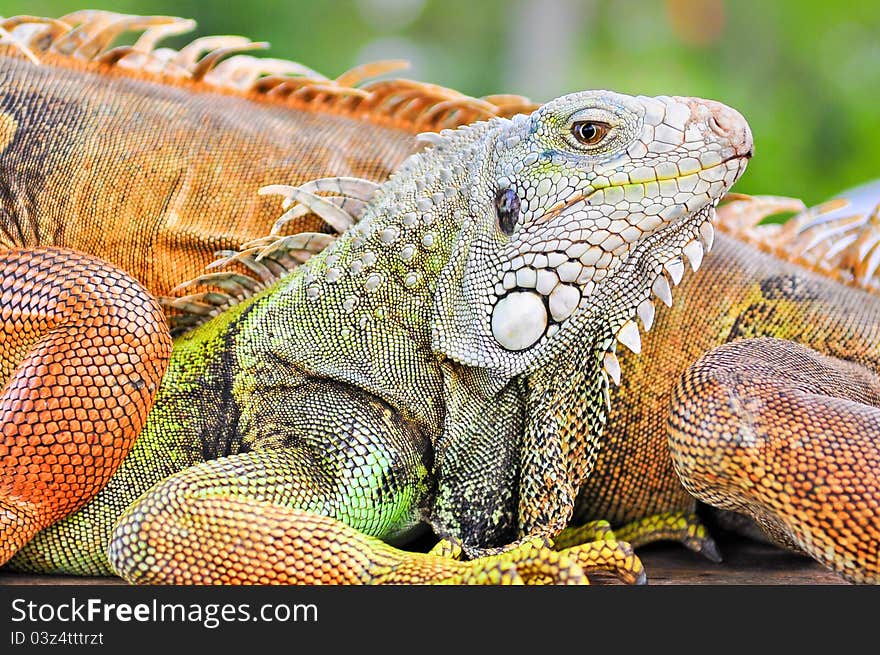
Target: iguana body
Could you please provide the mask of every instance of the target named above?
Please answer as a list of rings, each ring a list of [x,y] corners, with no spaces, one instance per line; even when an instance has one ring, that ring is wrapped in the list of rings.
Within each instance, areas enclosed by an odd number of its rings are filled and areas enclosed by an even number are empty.
[[[437,557],[400,555],[389,573],[386,546],[362,544],[350,531],[399,541],[421,522],[461,545],[470,557],[486,555],[496,568],[508,562],[497,550],[560,533],[570,517],[577,486],[589,473],[604,424],[606,381],[616,335],[627,328],[663,264],[694,239],[751,154],[751,138],[743,118],[723,105],[695,99],[637,98],[596,91],[563,97],[529,116],[493,120],[439,136],[430,150],[408,161],[367,203],[362,220],[310,263],[178,341],[146,427],[122,466],[86,508],[47,528],[19,552],[15,564],[33,569],[108,572],[106,543],[116,522],[109,553],[114,568],[133,581],[261,581],[271,569],[275,580],[417,581],[437,577]],[[613,542],[602,540],[564,555],[587,567],[601,562]],[[296,535],[274,554],[261,547],[278,529]],[[474,575],[487,561],[456,565]],[[223,546],[231,537],[238,546],[232,555]],[[6,458],[14,464],[14,434]],[[352,570],[338,559],[358,560]]]
[[[742,325],[740,314],[745,311],[751,318],[748,334],[769,334],[786,337],[797,336],[822,351],[840,329],[837,309],[852,292],[820,280],[827,301],[812,314],[812,322],[798,334],[788,330],[785,320],[802,325],[797,317],[802,302],[800,298],[786,305],[785,319],[781,324],[773,321],[781,315],[760,310],[768,304],[756,289],[756,280],[779,277],[779,258],[788,259],[787,253],[759,254],[738,235],[738,240],[719,237],[718,251],[708,261],[709,272],[687,280],[684,293],[676,292],[676,305],[669,311],[659,311],[655,330],[645,338],[643,358],[622,355],[623,383],[618,392],[612,391],[611,427],[592,473],[586,480],[578,501],[577,518],[607,517],[617,524],[642,521],[623,533],[637,542],[665,536],[687,540],[697,547],[705,546],[704,532],[685,517],[693,510],[693,500],[682,485],[669,456],[665,425],[672,384],[686,367],[711,347],[739,335],[730,324]],[[350,166],[339,168],[339,159],[333,159],[330,168],[310,170],[311,175],[300,175],[300,160],[292,162],[286,177],[260,177],[259,165],[254,168],[255,185],[268,181],[298,181],[323,175],[356,172],[361,176],[381,178],[408,152],[417,148],[405,132],[437,128],[426,119],[437,116],[436,112],[400,112],[398,107],[396,118],[376,118],[381,112],[380,103],[374,103],[371,110],[358,115],[357,134],[365,141],[355,150],[348,143],[334,151],[338,153],[364,152],[372,148],[395,153],[383,167],[374,171],[375,155],[364,156],[363,171]],[[168,276],[150,289],[162,293],[174,284],[190,278],[212,250],[237,246],[241,242],[264,233],[275,213],[245,212],[243,208],[256,201],[246,184],[237,186],[234,179],[229,187],[241,189],[237,199],[218,204],[215,213],[194,212],[187,220],[199,222],[211,218],[212,222],[199,225],[197,232],[206,236],[195,243],[198,256],[179,277]],[[344,108],[358,102],[334,103],[327,95],[306,93],[296,102],[277,103],[264,94],[256,98],[249,94],[250,112],[269,102],[271,111],[282,112],[275,104],[283,104],[283,120],[306,107],[311,119],[306,139],[311,149],[317,141],[307,139],[313,130],[337,120],[340,105]],[[106,571],[106,564],[71,564],[79,555],[68,557],[66,541],[50,546],[44,540],[42,550],[54,552],[55,564],[36,565],[38,569],[69,568],[80,571]],[[172,270],[167,259],[139,256],[134,263],[125,264],[142,279],[153,279],[135,267],[161,261],[164,270]],[[861,547],[865,554],[859,565],[876,571],[876,543],[868,539]],[[194,205],[208,194],[199,193],[203,179],[198,175],[184,195],[192,200],[179,205]],[[248,215],[253,217],[246,230],[229,236],[223,227]],[[270,137],[264,146],[249,148],[247,162],[254,160],[253,153],[278,153],[277,143]],[[857,359],[870,358],[870,342],[859,337],[852,343]],[[720,318],[716,304],[718,288],[728,288],[729,308]],[[831,559],[802,543],[798,546],[838,570],[833,553]],[[306,215],[292,229],[314,229],[322,223]],[[419,116],[426,121],[421,126],[403,120],[404,134],[399,137],[393,128],[401,128],[400,117]],[[322,144],[341,143],[339,127],[329,130],[329,141],[321,140]],[[440,114],[449,122],[477,117],[450,112]],[[111,259],[118,249],[103,246],[91,251]],[[196,164],[214,161],[215,152],[198,152]],[[233,111],[223,129],[233,130],[241,121]],[[185,93],[204,94],[197,84],[184,82]],[[119,152],[126,152],[122,134],[107,140],[110,146],[120,142]],[[126,78],[124,71],[110,72],[105,67],[90,75],[113,75]],[[131,252],[140,254],[147,239],[135,240]],[[53,186],[45,196],[47,204],[58,203]],[[82,220],[71,224],[87,225],[91,215],[74,211]],[[177,250],[171,264],[186,260],[185,250]],[[190,248],[193,241],[173,239],[174,244]],[[145,187],[135,179],[128,187],[136,192]],[[871,326],[862,321],[860,328],[869,339]],[[163,194],[151,198],[153,206],[161,207]],[[262,127],[247,138],[262,138],[266,128]],[[399,138],[408,144],[404,147],[387,147]],[[212,92],[212,101],[205,110],[209,117],[216,106]],[[182,127],[184,121],[178,117],[174,124],[185,134],[190,133]],[[229,101],[241,102],[232,91],[225,91]],[[429,103],[423,100],[412,103],[416,109],[426,107]],[[61,58],[61,76],[71,65]],[[579,429],[581,416],[571,422],[573,430]],[[792,276],[806,275],[798,268],[792,268]],[[146,232],[156,231],[156,225],[148,223]],[[288,154],[293,151],[281,145],[280,151]],[[102,196],[114,200],[111,190]],[[870,307],[873,299],[865,299],[865,306]],[[150,81],[149,88],[163,86]],[[38,550],[30,546],[30,558]],[[572,392],[575,396],[579,391],[574,383]],[[598,453],[592,449],[588,454],[594,458]],[[137,27],[137,20],[131,19],[130,25]],[[140,85],[143,76],[134,76]],[[80,230],[80,234],[90,234],[90,230]],[[847,359],[854,356],[838,352]],[[273,120],[271,127],[281,129]],[[870,468],[867,475],[877,475]],[[49,78],[60,75],[56,70]]]

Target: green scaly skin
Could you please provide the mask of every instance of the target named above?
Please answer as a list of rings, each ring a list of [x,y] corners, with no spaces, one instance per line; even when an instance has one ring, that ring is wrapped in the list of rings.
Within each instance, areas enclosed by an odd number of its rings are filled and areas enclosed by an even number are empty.
[[[224,497],[269,505],[250,527],[255,535],[276,511],[295,529],[310,514],[330,517],[366,536],[402,543],[424,523],[474,558],[524,546],[558,534],[570,519],[577,489],[595,463],[607,411],[607,376],[616,377],[615,337],[632,347],[631,321],[663,267],[693,241],[751,155],[751,136],[743,118],[721,104],[686,98],[633,98],[607,92],[587,92],[558,98],[530,116],[493,120],[436,136],[434,147],[408,160],[373,197],[362,220],[325,251],[256,296],[176,341],[172,359],[144,431],[116,475],[88,506],[40,533],[11,560],[12,567],[34,571],[105,575],[116,572],[133,581],[181,581],[173,545],[223,510],[204,504]],[[577,129],[586,123],[598,127],[595,143]],[[156,517],[172,532],[154,540]],[[371,569],[359,581],[387,581]]]

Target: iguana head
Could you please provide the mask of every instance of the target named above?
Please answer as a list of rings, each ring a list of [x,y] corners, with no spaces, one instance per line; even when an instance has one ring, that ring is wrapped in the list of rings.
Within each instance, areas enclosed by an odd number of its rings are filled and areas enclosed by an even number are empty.
[[[684,270],[683,253],[696,270],[702,259],[704,244],[711,247],[713,208],[744,170],[753,148],[749,125],[738,112],[718,102],[684,97],[633,97],[605,91],[591,91],[562,96],[529,115],[490,121],[478,140],[466,133],[460,138],[471,143],[467,148],[465,193],[468,205],[460,239],[438,286],[432,334],[435,349],[460,362],[512,376],[530,371],[576,340],[613,334],[636,350],[639,333],[632,320],[638,312],[647,325],[653,320],[652,292],[668,304],[672,300],[666,274],[677,284]],[[457,133],[449,133],[444,140],[454,147]],[[613,342],[609,336],[600,347],[607,351]],[[614,377],[614,362],[606,367]],[[438,147],[453,151],[443,142]]]

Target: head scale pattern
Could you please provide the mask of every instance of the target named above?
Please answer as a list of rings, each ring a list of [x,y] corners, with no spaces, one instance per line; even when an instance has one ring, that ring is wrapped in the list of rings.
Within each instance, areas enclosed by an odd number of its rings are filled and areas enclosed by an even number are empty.
[[[745,119],[735,110],[713,101],[678,97],[633,97],[606,91],[589,91],[560,97],[527,116],[489,121],[482,141],[470,149],[466,165],[470,172],[469,222],[464,225],[457,263],[445,282],[461,286],[458,294],[438,294],[433,329],[434,347],[460,362],[514,376],[536,368],[573,339],[584,339],[586,326],[611,321],[622,342],[637,350],[638,332],[626,323],[638,313],[647,324],[653,320],[653,307],[646,309],[652,292],[667,304],[672,298],[668,280],[677,285],[684,271],[683,255],[696,270],[710,241],[714,206],[741,175],[752,152],[752,137]]]

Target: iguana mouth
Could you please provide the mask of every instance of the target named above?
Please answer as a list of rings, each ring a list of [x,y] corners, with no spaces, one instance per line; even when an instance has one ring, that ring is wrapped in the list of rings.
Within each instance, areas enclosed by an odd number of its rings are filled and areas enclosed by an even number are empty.
[[[515,292],[536,293],[547,305],[548,326],[567,320],[579,305],[583,306],[599,284],[624,262],[643,241],[660,232],[665,232],[669,227],[688,224],[692,218],[708,205],[718,204],[707,192],[693,195],[683,202],[667,204],[657,213],[643,212],[641,220],[631,222],[619,231],[604,229],[608,236],[599,241],[591,240],[594,235],[582,235],[590,227],[577,227],[573,231],[582,233],[576,238],[561,231],[557,241],[542,241],[516,253],[503,267],[502,276],[495,288],[495,295],[499,300]],[[589,199],[612,188],[620,188],[626,185],[612,185],[562,201],[543,218],[555,212],[555,216],[563,216],[589,206]],[[705,185],[722,184],[729,187],[739,176],[743,167],[735,170],[729,162],[743,157],[737,156],[701,170],[707,170],[724,166],[734,177],[725,181],[725,176],[719,176],[717,181],[702,180]],[[698,252],[696,244],[685,253],[692,262],[701,258],[702,251]],[[673,281],[677,284],[684,267],[671,265]],[[699,174],[692,173],[674,178],[681,180]],[[597,222],[610,219],[606,216],[590,220]],[[680,251],[670,259],[682,256]],[[664,298],[669,294],[661,293]]]
[[[588,193],[581,191],[576,192],[567,198],[554,204],[539,220],[546,222],[562,214],[568,209],[583,202],[587,206],[594,205],[589,201],[599,194],[615,188],[624,188],[632,186],[643,186],[652,182],[679,181],[694,177],[711,170],[724,166],[734,161],[746,161],[752,157],[752,150],[745,154],[735,154],[712,165],[703,167],[689,173],[668,177],[656,176],[650,179],[641,180],[595,187]],[[734,180],[738,179],[742,171],[740,171]]]

